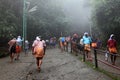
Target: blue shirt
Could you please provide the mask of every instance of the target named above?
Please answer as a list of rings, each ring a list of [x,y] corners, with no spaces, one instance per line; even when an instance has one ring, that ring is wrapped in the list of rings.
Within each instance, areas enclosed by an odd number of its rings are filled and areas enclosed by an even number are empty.
[[[20,38],[17,38],[17,45],[22,46],[22,41],[24,41]]]
[[[88,36],[89,37],[83,36],[83,43],[86,44],[90,44],[92,41],[90,37]]]
[[[61,37],[60,40],[61,42],[65,42],[65,37]]]

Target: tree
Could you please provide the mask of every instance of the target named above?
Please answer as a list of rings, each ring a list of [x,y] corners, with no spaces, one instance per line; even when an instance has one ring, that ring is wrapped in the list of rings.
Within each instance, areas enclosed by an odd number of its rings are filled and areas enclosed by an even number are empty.
[[[21,0],[16,0],[18,1],[14,0],[0,0],[0,35],[1,33],[0,38],[5,40],[1,41],[2,44],[7,43],[5,42],[9,40],[7,39],[11,39],[11,37],[15,36],[20,33],[21,29],[20,26],[21,28],[21,14],[20,16],[21,12],[20,13],[21,9],[20,11],[21,8],[21,4],[19,3],[22,3]],[[19,5],[20,7],[18,7]]]
[[[37,2],[37,11],[36,11],[32,13],[28,16],[28,32],[27,30],[28,34],[27,32],[28,36],[28,39],[33,40],[35,36],[40,35],[44,37],[44,38],[48,38],[56,36],[57,37],[59,37],[61,33],[61,32],[66,33],[66,30],[69,30],[67,22],[65,20],[65,15],[64,15],[60,6],[56,5],[53,2],[56,0],[42,0],[38,2],[37,1],[37,0],[35,1],[31,1],[32,5],[31,3],[31,6],[35,6]],[[31,36],[32,34],[32,38]]]
[[[105,43],[106,41],[109,37],[109,35],[113,33],[114,34],[116,35],[116,39],[119,40],[119,35],[120,29],[119,25],[120,27],[120,16],[119,12],[120,13],[119,9],[120,5],[120,1],[118,0],[96,0],[98,1],[94,0],[93,3],[94,1],[94,8],[93,17],[94,29],[97,29],[95,28],[99,29],[99,31],[104,35],[102,35],[104,39],[103,40]]]
[[[46,38],[47,38],[55,36],[59,37],[61,32],[66,33],[66,30],[68,30],[68,25],[66,21],[65,22],[65,17],[60,6],[54,4],[54,1],[56,0],[39,0],[41,1],[35,0],[26,0],[31,2],[29,9],[36,5],[38,6],[37,11],[36,11],[32,13],[28,13],[27,20],[27,36],[28,40],[33,40],[36,36],[40,35],[45,37]],[[22,29],[23,25],[22,27],[23,6],[23,0],[0,0],[0,31],[0,38],[6,39],[1,42],[1,43],[5,43],[10,39],[14,37],[17,37],[19,35],[23,36],[22,35],[23,30]]]

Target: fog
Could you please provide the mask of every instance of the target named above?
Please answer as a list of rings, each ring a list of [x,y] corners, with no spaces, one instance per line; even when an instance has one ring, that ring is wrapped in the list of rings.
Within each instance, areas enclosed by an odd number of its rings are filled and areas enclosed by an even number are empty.
[[[76,32],[76,30],[80,29],[80,31],[88,31],[90,27],[89,20],[90,22],[91,14],[91,9],[89,5],[88,6],[87,1],[91,1],[89,0],[64,0],[64,5],[63,6],[64,12],[66,16],[66,17],[72,25],[72,27],[75,27],[73,28]]]
[[[83,32],[87,31],[89,32],[90,31],[91,21],[91,9],[92,11],[90,3],[91,0],[49,0],[51,1],[47,0],[38,0],[34,3],[38,4],[36,3],[44,1],[42,2],[45,2],[46,1],[48,5],[51,4],[55,7],[58,7],[58,9],[62,10],[65,16],[65,20],[64,18],[65,22],[66,22],[68,23],[70,27],[72,27],[71,31],[74,32],[78,31],[77,32],[81,31],[82,34]],[[51,7],[49,7],[49,10],[51,10]],[[31,1],[33,0],[28,0]]]
[[[73,27],[73,31],[78,31],[79,30],[84,32],[85,31],[89,31],[90,29],[91,23],[90,25],[91,21],[90,23],[91,19],[91,8],[90,1],[92,0],[53,0],[55,4],[60,5],[61,5],[62,8],[65,15],[66,20],[70,25],[71,26]],[[55,3],[56,2],[58,3]]]

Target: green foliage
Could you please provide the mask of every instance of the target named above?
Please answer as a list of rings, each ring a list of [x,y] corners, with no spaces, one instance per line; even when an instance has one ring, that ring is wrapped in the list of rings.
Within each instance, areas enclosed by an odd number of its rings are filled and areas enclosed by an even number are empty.
[[[59,37],[61,32],[65,33],[65,34],[69,32],[70,31],[66,31],[68,27],[68,23],[65,21],[65,17],[60,6],[55,4],[54,5],[54,0],[25,0],[30,2],[30,6],[29,6],[28,10],[37,5],[38,8],[37,9],[35,12],[27,13],[27,38],[29,41],[34,40],[36,36],[40,35],[47,39],[47,38],[54,37],[54,36]],[[16,36],[21,35],[22,37],[23,29],[23,21],[23,0],[0,0],[0,38],[6,39],[4,41],[0,41],[0,43],[5,44],[3,43],[7,44],[8,40],[9,40],[14,37],[18,37]],[[28,5],[27,3],[26,5]]]
[[[119,15],[120,11],[119,9],[120,5],[120,0],[93,0],[94,6],[93,16],[92,20],[93,18],[94,29],[97,29],[94,27],[98,27],[96,28],[100,30],[98,31],[102,31],[100,32],[102,33],[104,42],[106,42],[106,41],[109,37],[109,35],[113,33],[114,35],[115,33],[117,41],[119,41],[119,37],[120,27],[119,28],[120,24],[120,13]]]
[[[38,0],[32,2],[31,0],[31,2],[32,4],[30,5],[34,6],[36,5],[35,3],[37,2],[37,7],[38,5],[37,11],[34,12],[29,14],[28,24],[28,38],[31,40],[35,38],[32,38],[38,35],[40,35],[44,37],[44,38],[48,38],[56,36],[57,37],[59,37],[62,31],[64,33],[68,32],[65,30],[69,30],[68,28],[68,24],[65,20],[65,17],[62,11],[61,7],[55,4],[54,5],[52,0],[51,1],[49,0],[44,0],[44,1],[42,0],[38,2],[37,1]],[[29,35],[32,35],[32,37],[30,36]]]
[[[15,1],[16,0],[1,0],[0,3],[0,35],[1,33],[0,38],[9,39],[12,37],[15,37],[17,34],[18,30],[17,27],[18,29],[20,25],[21,25],[19,21],[20,20],[19,16],[20,18],[20,14],[18,10],[16,13],[16,10],[20,8],[16,7],[20,5],[19,3],[21,2],[19,0]]]

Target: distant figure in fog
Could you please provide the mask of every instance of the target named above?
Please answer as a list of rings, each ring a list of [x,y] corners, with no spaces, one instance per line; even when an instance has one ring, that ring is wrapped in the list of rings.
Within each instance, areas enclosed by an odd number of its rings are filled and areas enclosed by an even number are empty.
[[[44,41],[46,42],[46,46],[48,49],[50,42],[49,44],[49,40]]]
[[[53,46],[55,49],[56,45],[56,37],[53,37]]]
[[[59,41],[61,52],[65,51],[64,50],[64,49],[65,37],[62,37],[62,35],[59,39]]]
[[[71,48],[72,46],[71,50],[72,48],[71,52],[74,51],[76,56],[78,56],[78,52],[77,54],[78,50],[77,48],[78,38],[78,34],[74,33],[76,34],[73,34],[73,36],[71,40]]]
[[[29,44],[28,40],[25,40],[25,55],[28,55]]]
[[[53,42],[54,42],[53,38],[50,38],[50,48],[54,47],[53,46]]]
[[[81,54],[84,49],[84,45],[82,36],[78,37],[80,38],[79,41],[78,45],[77,46],[77,47],[80,51]]]
[[[97,40],[97,48],[102,48],[102,42],[98,37]]]
[[[70,36],[66,36],[68,37],[65,37],[65,45],[64,43],[66,51],[68,52],[68,48],[70,41]]]

